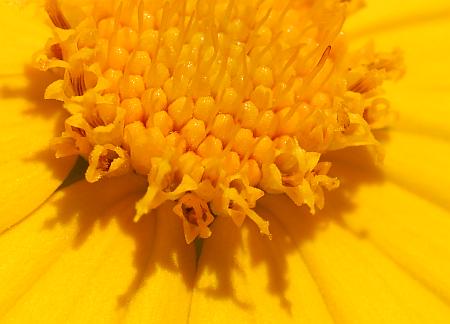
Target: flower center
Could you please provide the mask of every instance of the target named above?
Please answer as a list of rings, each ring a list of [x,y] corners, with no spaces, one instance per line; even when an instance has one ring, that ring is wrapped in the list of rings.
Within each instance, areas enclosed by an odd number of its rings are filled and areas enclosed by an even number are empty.
[[[319,161],[322,153],[353,145],[377,145],[370,128],[383,126],[390,117],[387,101],[377,97],[382,80],[399,74],[397,54],[378,55],[366,47],[362,53],[349,53],[341,29],[348,5],[341,1],[178,0],[158,1],[133,0],[125,1],[86,1],[81,5],[66,1],[48,0],[46,7],[54,32],[44,51],[36,55],[36,63],[41,70],[53,69],[61,78],[47,87],[45,98],[61,100],[70,116],[65,123],[65,131],[53,143],[57,157],[78,154],[90,161],[85,178],[90,182],[134,171],[148,177],[148,191],[136,206],[136,220],[168,200],[177,202],[174,212],[182,218],[188,243],[198,236],[205,238],[211,235],[209,226],[217,216],[230,217],[239,227],[247,216],[256,223],[262,233],[269,235],[268,222],[259,217],[253,209],[264,193],[285,193],[298,205],[307,204],[312,212],[323,205],[323,189],[337,188],[338,180],[327,176],[331,163]]]

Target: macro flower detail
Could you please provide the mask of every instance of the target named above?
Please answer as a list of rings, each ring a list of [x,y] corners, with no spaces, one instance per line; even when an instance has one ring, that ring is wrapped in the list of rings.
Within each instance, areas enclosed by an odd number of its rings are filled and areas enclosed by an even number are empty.
[[[358,51],[349,51],[346,37],[341,31],[349,6],[346,2],[336,1],[193,1],[89,1],[75,5],[69,1],[47,0],[46,10],[53,25],[53,36],[35,57],[36,67],[54,72],[60,77],[46,88],[45,98],[60,100],[71,116],[66,119],[64,132],[52,141],[57,157],[81,155],[89,162],[85,180],[92,182],[133,172],[148,178],[148,191],[136,205],[135,221],[168,201],[178,202],[175,212],[186,221],[185,236],[189,244],[198,235],[205,238],[212,234],[207,227],[215,217],[228,217],[239,227],[247,217],[251,219],[263,234],[270,236],[269,223],[255,212],[256,201],[266,194],[285,194],[298,206],[306,204],[312,213],[324,207],[324,191],[338,187],[338,179],[327,176],[332,164],[321,159],[324,153],[352,146],[370,146],[380,155],[379,145],[372,133],[373,129],[385,127],[394,119],[388,101],[381,96],[380,88],[386,79],[397,79],[403,72],[400,52],[377,54],[370,45]],[[193,210],[201,225],[186,215],[183,201],[197,201]],[[199,207],[208,221],[197,215]]]
[[[327,58],[320,72],[338,56],[345,57],[346,67],[332,72],[342,71],[347,83],[344,98],[356,104],[361,98],[365,109],[357,112],[380,144],[363,144],[368,128],[348,125],[354,116],[334,112],[321,122],[339,121],[342,129],[323,133],[331,146],[319,151],[309,133],[293,135],[302,150],[278,152],[273,164],[256,164],[267,177],[254,186],[244,172],[222,179],[223,187],[205,186],[201,190],[186,190],[179,197],[176,185],[164,192],[148,186],[173,180],[171,165],[199,160],[190,153],[180,162],[161,155],[145,163],[159,172],[139,174],[124,143],[125,108],[108,116],[109,108],[102,113],[106,122],[90,124],[91,119],[70,112],[84,106],[76,99],[91,102],[87,93],[97,86],[97,71],[83,65],[84,78],[76,67],[64,82],[66,64],[62,52],[54,43],[68,39],[90,11],[92,0],[61,0],[44,6],[45,0],[6,0],[0,2],[0,39],[2,46],[0,65],[0,170],[3,180],[0,189],[0,323],[227,323],[231,321],[242,323],[450,323],[450,191],[450,172],[450,129],[448,125],[450,94],[448,49],[450,2],[441,0],[373,0],[340,2],[347,7],[342,33],[316,59]],[[294,186],[300,181],[315,182],[325,193],[322,210],[318,199],[314,202],[315,216]],[[318,163],[309,176],[295,172],[294,155],[307,153]],[[233,203],[225,205],[227,216],[215,214],[208,200],[222,190]],[[322,27],[341,13],[338,1],[336,9],[320,20],[322,10],[308,11]],[[141,209],[173,196],[135,222],[137,200],[141,200]],[[256,216],[270,223],[271,241],[250,218]],[[292,8],[318,8],[319,1],[291,1]],[[331,179],[340,181],[339,189],[328,191],[321,179]],[[400,82],[382,82],[402,75],[402,55],[407,69]],[[330,95],[332,78],[326,80],[320,92]],[[43,74],[40,63],[56,64]],[[183,189],[199,184],[187,178]],[[350,133],[355,147],[346,147]],[[115,13],[119,4],[107,0]],[[273,16],[281,11],[274,0]],[[139,7],[140,1],[121,1]],[[257,12],[249,12],[244,16],[258,18]],[[255,128],[242,126],[252,133],[257,139]],[[230,148],[240,156],[238,144]],[[317,65],[311,64],[299,79]],[[311,106],[312,99],[298,99]],[[78,158],[80,149],[90,153]],[[101,145],[92,145],[93,135]],[[322,9],[332,8],[324,0]],[[44,95],[61,100],[44,100]],[[294,23],[306,24],[305,18]],[[384,157],[382,164],[373,163]],[[271,3],[260,1],[261,7]],[[387,129],[374,130],[391,124]]]

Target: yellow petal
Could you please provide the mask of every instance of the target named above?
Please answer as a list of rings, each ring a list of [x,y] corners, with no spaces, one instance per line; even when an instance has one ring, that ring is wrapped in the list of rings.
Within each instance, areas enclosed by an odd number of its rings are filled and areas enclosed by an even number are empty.
[[[291,240],[286,230],[276,219],[266,212],[261,211],[262,216],[269,218],[273,240],[261,235],[255,225],[248,221],[239,229],[230,219],[222,218],[217,218],[213,226],[213,235],[205,241],[199,262],[198,277],[192,300],[192,306],[190,317],[191,323],[224,323],[232,319],[237,323],[333,323],[320,292],[302,258],[297,242]]]
[[[380,185],[376,190],[372,190],[370,194],[347,201],[345,196],[329,198],[327,208],[316,217],[306,216],[305,211],[296,207],[286,199],[268,197],[262,202],[266,207],[276,213],[284,227],[298,245],[306,263],[321,290],[335,321],[345,323],[447,323],[450,319],[450,308],[433,292],[398,264],[398,260],[387,255],[380,251],[369,238],[365,236],[365,232],[355,234],[341,225],[341,217],[352,218],[364,217],[359,207],[369,201],[379,205],[386,203],[386,212],[392,204],[405,207],[403,217],[405,222],[411,222],[407,227],[414,227],[424,223],[416,221],[419,215],[410,219],[408,215],[415,212],[407,208],[409,201],[398,199],[379,200],[390,194],[388,186]],[[427,245],[426,235],[417,237],[412,236],[404,237],[400,226],[393,234],[397,243],[406,248],[403,252],[413,260],[419,261],[417,255],[422,251],[415,251],[415,247]],[[438,244],[439,250],[430,255],[434,266],[437,262],[434,256],[439,256],[441,264],[446,262],[448,255],[448,248],[443,239]],[[387,229],[393,214],[373,213],[372,215],[384,221]],[[441,272],[440,280],[450,275],[449,269],[445,267],[435,271],[435,273]],[[408,246],[407,238],[416,242]],[[427,257],[419,260],[427,262]],[[443,248],[446,252],[441,254]],[[379,232],[380,237],[384,233]]]
[[[3,287],[0,291],[0,314],[3,315],[23,297],[29,293],[34,284],[62,257],[67,253],[76,253],[85,242],[96,223],[107,217],[108,208],[120,197],[138,188],[136,179],[130,178],[107,180],[100,184],[88,185],[84,182],[80,182],[63,190],[58,192],[40,208],[22,222],[4,233],[0,237],[0,255],[3,261],[0,270],[0,277],[3,283]],[[63,285],[66,289],[69,285]],[[28,312],[27,316],[32,316]]]
[[[350,195],[351,212],[343,213],[341,219],[347,227],[355,233],[363,233],[364,238],[371,241],[374,245],[393,260],[411,276],[418,280],[446,302],[450,303],[450,251],[450,246],[448,242],[448,233],[450,233],[450,212],[436,205],[425,198],[412,192],[409,187],[405,187],[380,179],[372,178],[372,184],[363,183],[368,180],[363,172],[358,172],[353,169],[343,167],[338,169],[344,183],[362,183],[354,189],[348,188]]]
[[[35,12],[28,7],[23,8],[2,2],[0,6],[0,39],[2,46],[0,53],[0,169],[2,181],[0,196],[1,215],[0,222],[0,232],[12,225],[25,216],[43,202],[61,183],[69,171],[74,162],[74,158],[68,159],[56,160],[53,153],[49,150],[50,139],[58,134],[60,129],[56,126],[62,123],[63,112],[55,112],[55,107],[48,101],[44,101],[42,97],[45,85],[50,80],[38,72],[33,72],[32,68],[27,67],[32,55],[45,41],[48,35],[44,30],[42,21],[35,19]]]
[[[43,48],[48,38],[51,34],[51,30],[46,23],[47,19],[43,11],[43,7],[39,9],[35,6],[20,4],[19,1],[1,1],[0,6],[0,30],[3,30],[0,34],[0,43],[2,46],[0,53],[0,76],[19,74],[24,74],[24,63],[31,63],[32,55],[37,51]]]
[[[138,195],[142,195],[145,187],[142,180],[133,176],[106,180],[95,184],[80,182],[57,193],[30,217],[0,236],[0,255],[2,259],[0,278],[2,285],[0,292],[0,321],[6,323],[12,322],[55,323],[70,322],[75,323],[120,321],[127,317],[128,307],[141,292],[141,283],[162,287],[166,284],[173,286],[172,296],[153,289],[147,293],[162,302],[189,305],[189,299],[184,300],[179,288],[185,286],[185,276],[193,275],[194,256],[189,264],[183,264],[182,270],[174,268],[178,257],[183,260],[195,254],[184,242],[180,225],[175,215],[159,215],[155,217],[147,217],[138,223],[133,223],[134,205],[139,196],[131,194],[139,189]],[[152,309],[157,305],[150,299],[145,309],[154,313],[164,309]],[[166,218],[174,219],[177,227],[167,223]],[[161,244],[166,246],[167,250],[161,249]]]
[[[55,110],[62,107],[56,107],[50,102],[38,99],[43,89],[41,85],[45,81],[37,75],[28,77],[0,78],[0,88],[3,93],[0,102],[1,107],[0,112],[0,172],[2,180],[2,185],[0,191],[0,202],[2,217],[0,217],[0,232],[12,225],[25,216],[46,200],[62,182],[74,164],[74,158],[55,159],[54,153],[49,146],[50,140],[58,134],[63,124],[64,112]]]
[[[389,140],[385,143],[386,151],[386,160],[383,168],[389,177],[398,184],[446,208],[450,208],[450,196],[448,190],[443,189],[450,187],[450,176],[446,170],[450,164],[450,129],[448,121],[448,108],[450,104],[450,62],[447,55],[449,48],[448,36],[450,32],[450,4],[446,1],[431,1],[422,10],[418,10],[419,2],[402,2],[402,10],[399,14],[416,10],[420,16],[430,10],[435,10],[439,15],[426,17],[422,20],[405,22],[388,30],[378,30],[376,35],[372,35],[378,47],[386,50],[399,46],[404,52],[407,71],[403,79],[395,84],[388,84],[385,88],[393,110],[399,111],[399,121],[394,126],[397,131],[389,131]],[[383,9],[390,12],[390,8],[394,8],[397,1],[394,1]]]
[[[369,34],[376,33],[385,32],[389,33],[396,28],[407,26],[409,27],[419,23],[450,16],[450,3],[445,0],[432,0],[425,2],[422,0],[408,0],[410,1],[396,0],[389,1],[383,0],[363,0],[366,4],[364,8],[348,19],[346,23],[345,29],[351,32],[351,34],[365,37]]]
[[[172,211],[173,203],[165,203],[152,215],[143,218],[151,218],[156,217],[156,225],[154,231],[147,234],[153,241],[153,246],[145,246],[141,248],[147,250],[146,264],[141,264],[142,272],[139,289],[128,305],[128,309],[123,321],[127,323],[184,323],[188,317],[191,299],[193,283],[195,278],[196,264],[195,248],[193,244],[186,244],[183,233],[182,225],[178,217]]]
[[[435,203],[450,209],[450,191],[445,188],[450,188],[450,173],[447,171],[450,164],[450,140],[444,140],[394,131],[389,132],[391,140],[384,144],[386,148],[386,156],[383,168],[388,179],[400,185],[404,188],[421,196]]]
[[[340,170],[342,166],[353,167],[355,171],[359,170],[369,175],[376,175],[384,174],[386,181],[392,182],[403,188],[420,196],[444,208],[450,209],[450,191],[445,189],[450,187],[450,175],[447,170],[450,163],[450,141],[437,138],[429,137],[390,129],[385,135],[388,139],[382,142],[385,150],[385,158],[379,169],[374,169],[373,162],[364,154],[364,150],[356,149],[349,149],[329,155],[327,158],[338,163],[334,165],[334,169],[338,168],[341,164]]]
[[[397,46],[403,49],[405,58],[406,73],[403,79],[395,84],[388,84],[385,88],[393,109],[399,111],[400,117],[396,128],[406,131],[450,140],[450,130],[447,119],[450,102],[450,62],[447,54],[450,49],[448,38],[450,31],[450,10],[446,19],[434,21],[430,23],[396,30],[376,37],[377,41],[385,48]]]
[[[388,96],[393,110],[399,111],[399,119],[395,126],[396,129],[409,133],[413,133],[448,141],[450,140],[450,128],[448,125],[448,116],[450,104],[450,83],[446,87],[443,83],[442,87],[437,86],[435,89],[429,89],[426,87],[416,86],[412,86],[408,89],[400,85],[390,86]],[[450,67],[447,71],[450,72]]]
[[[402,1],[397,0],[390,2],[381,1],[371,1],[368,6],[367,14],[358,14],[350,18],[348,28],[353,34],[357,32],[361,39],[352,38],[352,45],[363,43],[373,39],[377,48],[386,51],[399,47],[404,53],[406,72],[405,76],[397,83],[384,85],[388,98],[394,110],[400,111],[400,116],[397,128],[405,131],[426,134],[426,135],[450,139],[450,130],[446,116],[450,102],[450,62],[448,58],[449,45],[448,38],[450,31],[450,5],[448,1],[435,0],[424,5],[423,1]],[[374,24],[374,19],[379,20],[382,25],[392,15],[398,18],[397,25],[389,26],[384,29]],[[361,26],[351,24],[355,21],[363,22],[373,27],[370,33]],[[406,17],[412,13],[423,18],[421,19],[401,20],[400,17]],[[427,14],[430,10],[436,14],[433,15]],[[398,10],[399,6],[403,10]],[[377,16],[377,7],[379,12]]]

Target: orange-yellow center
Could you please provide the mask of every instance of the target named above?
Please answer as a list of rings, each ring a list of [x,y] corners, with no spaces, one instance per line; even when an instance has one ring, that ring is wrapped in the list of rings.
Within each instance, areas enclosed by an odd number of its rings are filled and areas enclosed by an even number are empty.
[[[391,117],[388,101],[379,97],[379,87],[385,78],[394,78],[400,73],[397,54],[376,54],[370,46],[356,53],[347,51],[346,39],[341,31],[350,1],[326,0],[321,1],[255,0],[177,0],[65,1],[49,0],[45,6],[55,33],[43,51],[35,56],[39,69],[55,71],[61,78],[47,87],[45,98],[61,100],[70,116],[65,123],[65,131],[53,143],[57,157],[79,154],[90,162],[85,177],[90,182],[134,171],[148,177],[148,191],[136,205],[136,220],[168,200],[177,202],[174,212],[182,218],[187,243],[198,237],[205,238],[211,235],[209,227],[215,217],[228,217],[239,226],[247,216],[256,223],[262,233],[270,235],[268,225],[253,209],[264,193],[286,194],[298,205],[307,204],[311,211],[323,207],[323,189],[337,188],[338,180],[327,176],[331,163],[321,161],[321,153],[354,145],[378,145],[370,129],[385,126]]]

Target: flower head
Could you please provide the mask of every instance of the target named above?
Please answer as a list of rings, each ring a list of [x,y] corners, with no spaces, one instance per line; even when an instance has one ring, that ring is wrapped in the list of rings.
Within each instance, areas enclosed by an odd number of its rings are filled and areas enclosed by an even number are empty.
[[[81,155],[90,161],[85,178],[91,182],[136,171],[148,178],[148,191],[136,206],[136,221],[168,200],[178,202],[175,212],[196,230],[185,229],[186,242],[190,243],[197,236],[206,237],[212,234],[207,227],[216,216],[230,217],[239,227],[246,217],[254,221],[262,234],[270,235],[268,223],[254,211],[256,201],[266,193],[285,194],[297,205],[307,204],[312,212],[324,206],[324,189],[330,190],[338,187],[338,180],[327,175],[332,164],[320,160],[323,153],[351,146],[378,146],[371,129],[385,127],[391,120],[388,101],[380,97],[380,87],[384,80],[398,78],[403,70],[399,53],[377,54],[370,46],[355,52],[348,51],[347,40],[341,29],[348,11],[348,5],[339,1],[189,1],[178,0],[162,2],[132,1],[89,1],[74,8],[70,1],[48,0],[45,7],[53,25],[53,35],[44,50],[36,55],[36,64],[42,70],[54,69],[61,77],[46,88],[45,98],[62,100],[70,115],[65,122],[65,131],[52,142],[58,157]],[[209,221],[201,225],[191,219],[191,208],[182,208],[195,197]]]
[[[349,148],[332,152],[307,147],[311,133],[293,135],[303,151],[288,145],[276,153],[276,162],[264,165],[255,160],[260,173],[271,175],[256,186],[251,184],[259,173],[253,168],[224,179],[222,190],[212,182],[201,190],[188,190],[173,202],[162,203],[150,216],[133,223],[136,200],[142,199],[148,184],[171,182],[177,174],[168,172],[174,162],[168,154],[146,162],[158,172],[113,177],[127,168],[137,171],[120,131],[120,114],[107,115],[109,104],[100,109],[108,125],[90,125],[88,116],[76,117],[70,107],[79,110],[78,96],[90,103],[89,95],[76,96],[69,77],[67,93],[71,98],[61,98],[67,110],[41,97],[54,75],[64,82],[65,67],[50,68],[53,73],[43,73],[29,67],[31,53],[39,49],[53,31],[53,38],[73,32],[65,28],[85,19],[90,0],[56,1],[33,12],[33,7],[16,5],[23,1],[0,1],[0,171],[3,176],[0,190],[0,322],[86,323],[86,322],[226,323],[232,319],[243,323],[449,323],[450,311],[450,250],[447,235],[450,233],[449,194],[450,179],[446,170],[450,162],[448,116],[448,47],[450,5],[444,1],[368,0],[368,8],[348,19],[326,57],[320,73],[333,60],[336,44],[346,44],[341,52],[352,69],[345,78],[352,86],[344,97],[367,108],[356,112],[373,129],[392,122],[388,101],[380,97],[378,86],[383,78],[396,78],[401,72],[390,67],[401,67],[398,53],[378,54],[364,42],[375,37],[377,46],[387,50],[400,46],[404,52],[408,71],[402,82],[394,86],[388,83],[382,86],[389,90],[387,97],[401,116],[390,130],[372,132],[387,151],[383,168],[375,167],[365,149]],[[341,128],[332,132],[326,127],[325,138],[337,148],[356,142],[379,153],[378,144],[368,144],[364,140],[369,132],[359,125],[347,127],[353,119],[347,113],[319,114],[322,125],[331,125],[338,119]],[[94,184],[83,180],[70,185],[70,179],[57,190],[75,161],[70,157],[55,159],[47,144],[51,137],[60,136],[52,145],[64,153],[86,150],[95,162],[86,175]],[[302,201],[293,189],[301,180],[326,190],[323,180],[338,176],[341,188],[326,194],[324,210],[318,210],[323,201]],[[81,94],[99,70],[75,69],[76,91]],[[219,190],[228,192],[217,204],[229,214],[217,216],[207,199]],[[269,220],[272,240],[260,235],[259,228],[245,218]],[[38,62],[61,63],[53,60],[48,48],[36,56]],[[298,171],[296,162],[302,166],[318,163],[309,177]],[[347,17],[360,7],[361,1],[341,1],[347,5]],[[185,244],[197,235],[204,246],[196,251],[197,244]],[[300,3],[310,8],[319,1],[291,1],[294,7]],[[190,166],[199,159],[188,153],[183,159]],[[161,195],[157,190],[156,198],[170,198],[177,186]],[[97,148],[91,144],[94,131],[96,140],[109,139]],[[316,208],[316,216],[310,215],[308,203]],[[322,85],[329,93],[331,78]],[[297,207],[292,200],[299,199],[305,206]],[[234,165],[222,164],[219,173]],[[338,9],[322,23],[341,13]],[[243,199],[251,208],[241,208]],[[61,55],[54,48],[53,59]]]

